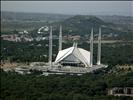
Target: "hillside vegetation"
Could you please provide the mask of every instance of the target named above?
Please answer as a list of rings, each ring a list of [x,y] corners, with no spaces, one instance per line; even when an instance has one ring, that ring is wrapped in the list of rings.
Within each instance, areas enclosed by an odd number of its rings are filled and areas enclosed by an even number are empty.
[[[63,100],[61,99],[68,100],[132,100],[132,98],[128,97],[119,97],[107,96],[107,90],[112,87],[129,87],[133,86],[133,72],[130,70],[117,69],[114,67],[109,66],[109,68],[105,70],[106,69],[102,69],[93,73],[87,74],[82,75],[84,76],[77,76],[63,75],[59,75],[41,76],[40,74],[34,73],[30,75],[18,75],[17,73],[11,72],[6,73],[6,72],[1,71],[1,100]]]
[[[117,16],[101,16],[83,15],[70,15],[52,14],[28,13],[24,13],[6,12],[2,12],[2,19],[1,28],[2,32],[8,32],[16,30],[19,31],[27,30],[30,31],[36,30],[41,27],[43,26],[47,26],[52,25],[56,28],[54,28],[54,32],[56,35],[59,29],[59,25],[62,25],[63,27],[63,31],[64,35],[70,34],[75,35],[82,35],[89,34],[92,27],[94,28],[94,32],[97,33],[98,33],[98,30],[99,26],[104,26],[103,29],[103,34],[110,34],[108,33],[120,34],[124,33],[131,29],[132,23],[131,25],[132,19],[132,17],[127,17],[126,16],[127,20],[125,20],[125,17],[119,16],[121,18],[120,21],[119,21]],[[126,22],[124,23],[126,24],[120,24],[122,20],[122,23]],[[112,21],[110,21],[106,20],[108,19]],[[118,22],[119,22],[120,22],[119,25]],[[115,19],[116,17],[116,21]]]

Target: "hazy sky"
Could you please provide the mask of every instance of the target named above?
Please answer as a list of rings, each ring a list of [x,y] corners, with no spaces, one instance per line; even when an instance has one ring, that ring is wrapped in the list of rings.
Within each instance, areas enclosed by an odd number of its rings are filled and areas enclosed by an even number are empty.
[[[49,13],[53,13],[70,14],[82,14],[89,15],[87,14],[100,15],[118,15],[133,16],[133,1],[1,1],[1,7],[2,11],[9,11],[26,12],[36,12]]]

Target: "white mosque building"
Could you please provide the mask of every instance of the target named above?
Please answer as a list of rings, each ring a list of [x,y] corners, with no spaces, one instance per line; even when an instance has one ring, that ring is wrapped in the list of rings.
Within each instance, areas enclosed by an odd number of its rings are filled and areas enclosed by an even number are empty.
[[[60,65],[64,67],[67,66],[75,67],[79,67],[88,68],[96,66],[96,65],[93,65],[93,27],[91,31],[90,42],[90,51],[88,51],[82,48],[77,47],[77,43],[75,42],[74,42],[72,47],[67,48],[63,50],[62,49],[62,26],[60,26],[59,39],[59,51],[55,60],[55,62],[52,62],[52,27],[50,27],[49,45],[49,65],[51,68],[55,66],[53,65]],[[98,43],[98,51],[97,55],[98,53],[97,59],[97,66],[100,66],[101,64],[101,28],[99,28]]]
[[[90,52],[81,48],[79,48],[77,47],[77,43],[74,43],[72,47],[62,50],[60,50],[55,60],[55,63],[59,63],[64,66],[75,66],[86,67],[90,66]]]
[[[90,51],[88,51],[82,48],[78,47],[76,42],[74,42],[72,47],[67,48],[63,50],[62,49],[62,28],[60,25],[59,40],[59,51],[54,62],[52,62],[52,26],[50,27],[49,44],[49,56],[48,63],[42,62],[35,62],[31,63],[27,70],[36,70],[43,71],[44,76],[45,75],[52,74],[67,74],[65,73],[74,74],[78,74],[76,75],[92,72],[100,68],[105,68],[108,66],[106,65],[101,64],[101,28],[99,28],[98,42],[97,59],[97,64],[94,65],[93,62],[93,27],[91,31],[90,42]],[[25,71],[25,69],[21,68],[15,70],[16,72]]]

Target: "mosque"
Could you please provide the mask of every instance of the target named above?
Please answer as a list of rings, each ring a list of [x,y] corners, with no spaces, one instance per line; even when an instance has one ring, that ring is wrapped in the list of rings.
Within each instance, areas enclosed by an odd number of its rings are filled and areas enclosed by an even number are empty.
[[[66,48],[67,49],[62,49],[62,26],[60,26],[59,37],[59,48],[58,53],[54,62],[52,60],[52,51],[53,47],[52,36],[52,26],[50,26],[49,43],[49,58],[47,63],[43,62],[34,62],[30,64],[30,68],[29,66],[27,70],[26,68],[26,71],[32,70],[36,70],[43,71],[44,76],[45,75],[54,74],[77,74],[77,75],[81,74],[88,73],[92,72],[101,68],[105,68],[109,66],[102,64],[101,63],[101,28],[99,28],[98,41],[97,59],[97,64],[94,65],[93,62],[93,29],[92,27],[90,38],[90,51],[88,51],[84,49],[77,46],[77,42],[74,42],[72,47]],[[24,73],[25,69],[19,68],[18,68],[15,70],[18,72],[23,71]]]
[[[59,40],[59,51],[56,58],[54,62],[52,62],[52,27],[50,27],[49,45],[49,66],[54,66],[56,64],[64,66],[71,66],[86,67],[86,68],[89,67],[93,67],[93,27],[91,31],[90,42],[90,51],[88,51],[82,48],[77,47],[77,42],[74,42],[72,47],[67,48],[63,50],[62,49],[62,28],[60,25]],[[99,28],[98,43],[98,50],[97,50],[98,52],[97,55],[98,53],[97,58],[97,65],[101,65],[101,28]]]
[[[50,27],[49,44],[49,60],[48,64],[49,68],[50,71],[61,72],[68,73],[66,72],[77,73],[84,73],[91,72],[100,68],[104,68],[108,66],[106,65],[101,64],[101,28],[99,28],[98,41],[97,59],[97,63],[95,66],[93,63],[93,27],[91,31],[90,42],[90,51],[88,51],[82,48],[80,48],[77,46],[77,42],[74,42],[72,47],[66,48],[67,49],[62,49],[62,26],[60,26],[59,39],[59,49],[58,53],[54,62],[52,62],[52,26]]]

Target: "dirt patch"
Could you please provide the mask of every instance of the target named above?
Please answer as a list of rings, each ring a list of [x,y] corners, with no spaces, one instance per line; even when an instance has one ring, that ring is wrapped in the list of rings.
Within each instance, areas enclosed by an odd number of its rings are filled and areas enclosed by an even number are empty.
[[[7,62],[1,62],[0,64],[1,68],[6,70],[7,69],[13,69],[19,66],[27,66],[27,64],[23,63],[11,62],[13,63]]]

